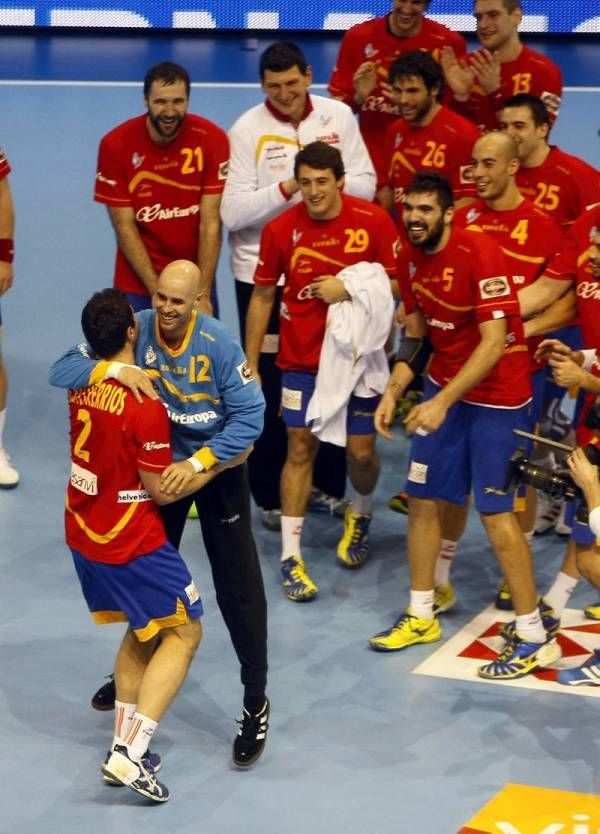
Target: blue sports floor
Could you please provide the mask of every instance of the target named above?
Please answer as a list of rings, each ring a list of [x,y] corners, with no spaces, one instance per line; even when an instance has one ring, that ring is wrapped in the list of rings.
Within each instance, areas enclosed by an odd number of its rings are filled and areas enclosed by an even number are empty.
[[[111,284],[114,243],[105,210],[91,201],[98,138],[111,127],[142,110],[141,77],[148,66],[166,56],[182,62],[193,72],[192,108],[225,127],[261,97],[255,82],[258,54],[247,41],[230,39],[218,53],[213,40],[108,36],[0,36],[0,140],[13,166],[11,178],[18,219],[15,287],[2,301],[3,348],[11,383],[6,444],[23,478],[18,490],[0,493],[0,808],[0,831],[9,834],[133,834],[442,834],[454,834],[509,782],[600,795],[598,699],[577,694],[411,674],[440,644],[416,647],[385,657],[367,650],[367,637],[390,624],[406,603],[408,582],[405,542],[406,519],[387,510],[385,502],[404,476],[407,442],[399,430],[393,445],[380,443],[383,465],[372,535],[373,558],[356,574],[337,568],[334,555],[341,522],[312,515],[307,522],[305,555],[322,593],[310,606],[293,605],[282,596],[278,580],[279,538],[255,526],[269,598],[271,730],[265,756],[249,773],[229,768],[230,747],[242,701],[237,664],[216,604],[197,524],[189,521],[182,549],[203,595],[205,636],[187,681],[155,740],[174,799],[161,809],[144,807],[131,792],[102,785],[98,771],[112,733],[112,716],[90,710],[89,698],[111,666],[121,628],[95,628],[84,606],[63,539],[62,512],[67,470],[66,409],[64,395],[46,385],[48,365],[63,349],[80,339],[80,307],[95,289]],[[597,45],[547,44],[561,58],[568,87],[553,141],[599,167],[600,59]],[[491,602],[499,573],[476,517],[472,517],[452,576],[460,604],[444,618],[444,637],[456,635]],[[550,808],[542,823],[532,809],[527,826],[489,829],[512,834],[598,834],[600,818],[577,823],[572,814]],[[540,587],[545,590],[561,559],[564,543],[552,533],[533,541]],[[305,42],[320,84],[325,83],[337,46],[312,38]],[[224,250],[218,280],[224,322],[237,329],[231,277]],[[596,600],[596,593],[581,583],[571,603],[575,609]]]

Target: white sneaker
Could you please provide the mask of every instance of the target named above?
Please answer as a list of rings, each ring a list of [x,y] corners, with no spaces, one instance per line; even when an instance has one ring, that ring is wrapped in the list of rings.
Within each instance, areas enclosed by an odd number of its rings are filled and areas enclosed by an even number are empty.
[[[10,489],[16,487],[19,482],[19,473],[11,464],[10,458],[4,449],[0,447],[0,488],[5,489]]]
[[[557,520],[554,526],[554,531],[560,536],[570,536],[572,529],[570,526],[565,523],[565,515],[567,504],[567,502],[563,500],[561,510]]]
[[[542,492],[537,492],[536,514],[534,526],[534,532],[539,535],[547,532],[553,528],[560,514],[562,502]]]

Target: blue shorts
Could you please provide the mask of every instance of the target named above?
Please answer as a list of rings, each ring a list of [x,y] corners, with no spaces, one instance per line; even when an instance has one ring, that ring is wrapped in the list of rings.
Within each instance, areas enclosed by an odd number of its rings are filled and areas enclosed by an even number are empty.
[[[581,499],[575,499],[567,502],[565,513],[565,524],[571,527],[570,541],[586,547],[591,547],[597,545],[597,539],[588,524],[585,524],[576,520],[575,515],[581,503]]]
[[[511,456],[517,449],[526,445],[526,441],[514,435],[513,429],[532,431],[532,403],[516,408],[492,408],[459,401],[450,408],[442,426],[436,431],[424,436],[413,434],[408,477],[405,488],[409,495],[418,498],[443,500],[464,505],[472,489],[476,509],[483,513],[500,513],[514,511],[516,494],[498,495],[486,492],[487,488],[503,489]],[[432,398],[440,388],[427,379],[424,394],[424,401]]]
[[[126,297],[134,312],[138,312],[142,310],[149,309],[152,307],[152,297],[148,294],[129,292],[125,292]]]
[[[306,410],[315,388],[316,374],[307,372],[287,371],[282,373],[282,417],[286,426],[292,428],[307,428],[306,417]],[[375,433],[374,422],[374,414],[381,398],[379,395],[367,398],[356,396],[352,394],[348,403],[347,430],[347,435],[369,435]]]
[[[82,556],[78,551],[71,549],[75,566],[87,605],[96,624],[127,621],[141,642],[152,639],[161,629],[175,627],[200,618],[203,612],[201,599],[187,567],[178,551],[168,542],[160,548],[122,564],[111,564],[92,561]]]

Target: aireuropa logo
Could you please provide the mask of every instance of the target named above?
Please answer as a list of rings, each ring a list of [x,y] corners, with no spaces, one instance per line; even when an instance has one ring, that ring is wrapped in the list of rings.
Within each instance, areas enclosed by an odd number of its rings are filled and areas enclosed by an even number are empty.
[[[591,795],[526,785],[508,784],[457,833],[460,834],[597,834],[600,830],[600,797]]]

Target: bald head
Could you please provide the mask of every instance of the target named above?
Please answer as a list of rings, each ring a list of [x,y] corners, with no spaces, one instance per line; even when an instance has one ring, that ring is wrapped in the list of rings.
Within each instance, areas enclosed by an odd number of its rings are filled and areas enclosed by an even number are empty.
[[[507,162],[514,160],[518,160],[518,148],[513,138],[504,132],[494,131],[483,136],[476,141],[473,150],[473,155],[482,156],[491,156],[496,159],[502,158]]]
[[[516,184],[515,175],[519,166],[517,145],[510,135],[498,131],[494,131],[479,138],[474,145],[472,153],[472,175],[477,187],[478,196],[484,199],[491,208],[502,209],[514,208],[523,200]]]
[[[157,288],[153,298],[153,305],[158,315],[159,325],[163,336],[170,344],[178,344],[188,331],[192,317],[197,309],[202,293],[200,287],[201,273],[199,267],[191,261],[185,260],[176,260],[167,265],[159,275]]]

